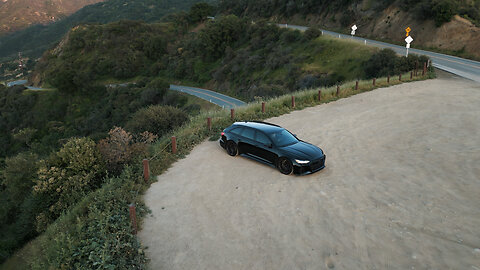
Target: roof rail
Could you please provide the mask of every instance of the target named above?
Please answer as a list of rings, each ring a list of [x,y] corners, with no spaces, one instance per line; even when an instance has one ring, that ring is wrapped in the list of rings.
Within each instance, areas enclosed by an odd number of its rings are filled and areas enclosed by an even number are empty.
[[[247,122],[251,122],[264,124],[278,127],[282,127],[281,126],[274,124],[266,122],[261,121],[257,121],[256,120],[252,121],[244,121]]]

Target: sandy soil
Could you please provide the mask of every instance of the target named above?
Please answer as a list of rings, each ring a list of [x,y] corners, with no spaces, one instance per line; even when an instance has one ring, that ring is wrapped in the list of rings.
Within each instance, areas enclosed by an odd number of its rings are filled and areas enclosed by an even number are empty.
[[[377,90],[268,120],[281,125],[295,133],[301,138],[323,148],[327,155],[327,168],[317,173],[306,176],[284,176],[275,169],[243,157],[231,157],[215,142],[205,142],[195,148],[188,157],[176,163],[154,183],[145,195],[145,200],[153,213],[146,218],[139,236],[151,261],[150,269],[463,269],[480,270],[480,84],[442,74],[440,79],[405,84]]]

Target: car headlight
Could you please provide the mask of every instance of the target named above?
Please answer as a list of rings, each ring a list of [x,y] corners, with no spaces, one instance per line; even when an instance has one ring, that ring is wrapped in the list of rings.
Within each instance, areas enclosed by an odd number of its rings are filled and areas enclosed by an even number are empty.
[[[311,161],[307,160],[301,160],[295,159],[295,161],[299,164],[307,164]]]

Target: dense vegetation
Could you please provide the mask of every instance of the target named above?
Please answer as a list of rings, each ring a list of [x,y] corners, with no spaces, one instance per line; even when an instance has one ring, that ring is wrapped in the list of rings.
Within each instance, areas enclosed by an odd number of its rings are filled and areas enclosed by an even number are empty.
[[[189,7],[200,0],[184,0],[180,1],[174,0],[110,0],[85,7],[72,15],[52,24],[46,25],[35,25],[24,30],[0,37],[0,58],[1,62],[15,57],[20,50],[25,56],[34,57],[39,57],[43,52],[51,47],[54,43],[59,41],[72,27],[82,23],[106,23],[121,20],[141,20],[147,22],[154,22],[171,13],[189,9]],[[209,0],[204,1],[202,2],[209,2]]]
[[[456,0],[424,0],[420,1],[416,0],[399,1],[395,0],[370,1],[356,0],[329,1],[325,0],[318,1],[312,0],[277,0],[273,1],[263,0],[259,1],[241,0],[221,0],[219,6],[220,11],[231,13],[241,16],[247,16],[268,18],[275,16],[290,17],[294,15],[310,15],[321,14],[325,15],[342,11],[343,15],[340,19],[341,26],[347,26],[360,16],[358,9],[354,7],[354,4],[377,12],[383,10],[393,3],[397,4],[405,10],[413,11],[419,19],[429,19],[433,18],[438,26],[446,22],[450,21],[453,15],[458,14],[470,20],[480,26],[480,1]]]
[[[377,76],[377,71],[367,71],[368,61],[377,49],[346,41],[342,42],[328,37],[319,37],[321,32],[313,28],[303,33],[286,29],[264,22],[251,23],[251,20],[240,18],[234,15],[222,16],[213,21],[209,21],[194,32],[189,33],[185,18],[196,17],[189,15],[198,13],[208,15],[209,5],[175,18],[173,23],[149,24],[132,21],[124,21],[103,25],[83,25],[72,30],[62,44],[45,55],[36,67],[36,78],[67,93],[82,91],[95,91],[96,84],[106,79],[125,80],[133,80],[141,76],[149,80],[153,77],[193,82],[202,86],[208,86],[246,100],[276,96],[302,89],[320,86],[329,86],[347,80]],[[390,53],[391,61],[397,61],[396,67],[390,66],[387,73],[395,74],[411,70],[418,58],[414,55],[405,60]],[[130,46],[119,46],[128,42]]]
[[[138,143],[151,142],[153,137],[159,136],[187,120],[187,114],[196,113],[201,109],[199,105],[187,105],[189,99],[176,93],[166,93],[165,88],[154,88],[135,86],[103,89],[97,88],[99,92],[90,96],[78,95],[65,95],[55,91],[42,93],[25,90],[21,87],[15,87],[0,89],[0,162],[0,202],[2,206],[0,214],[0,252],[2,261],[13,251],[38,233],[42,231],[62,213],[67,210],[85,195],[101,186],[106,170],[115,175],[122,171],[123,165],[130,163],[137,154]],[[102,142],[97,147],[92,139],[72,140],[67,138],[79,136],[89,136],[97,141],[107,135],[108,130],[115,126],[129,126],[134,132],[126,136],[129,145],[137,144],[136,148],[127,153],[121,150],[123,157],[117,157],[114,150],[116,146],[113,133],[109,142]],[[55,184],[46,186],[36,182],[48,183],[50,179],[55,179]],[[50,154],[52,150],[63,147],[58,153]],[[78,153],[74,149],[79,145],[84,147]],[[149,122],[145,121],[145,114],[149,115]],[[53,202],[44,206],[44,202]],[[144,135],[147,130],[152,132]]]

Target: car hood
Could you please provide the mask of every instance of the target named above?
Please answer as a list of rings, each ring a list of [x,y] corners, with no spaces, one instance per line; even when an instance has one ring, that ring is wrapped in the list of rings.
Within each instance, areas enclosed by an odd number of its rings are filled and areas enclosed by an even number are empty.
[[[303,159],[314,160],[319,158],[323,156],[323,151],[318,147],[308,143],[302,141],[298,141],[300,142],[294,144],[282,147],[280,147],[281,150],[287,153],[288,153],[291,158],[299,159]]]

